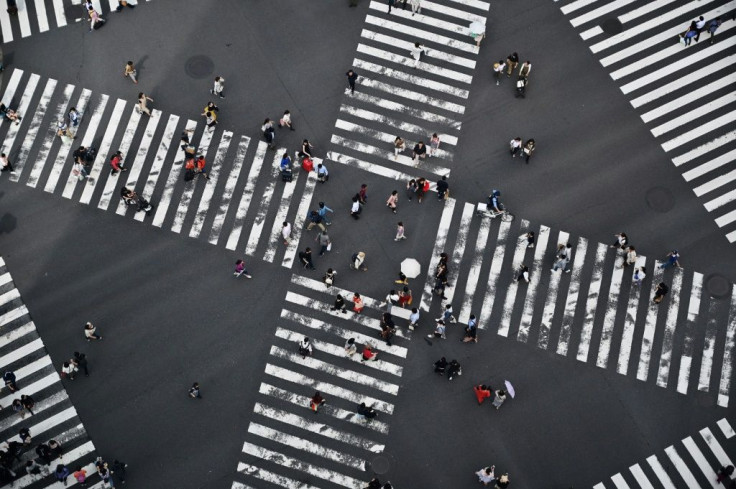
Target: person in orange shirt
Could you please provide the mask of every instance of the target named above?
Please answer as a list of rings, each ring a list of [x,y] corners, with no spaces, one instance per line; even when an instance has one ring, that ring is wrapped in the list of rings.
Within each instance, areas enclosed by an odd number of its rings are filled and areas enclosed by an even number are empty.
[[[482,385],[477,385],[473,387],[473,389],[475,394],[479,405],[482,404],[485,398],[490,398],[492,390],[490,386]]]
[[[209,176],[208,176],[207,172],[204,171],[206,164],[205,157],[201,154],[197,156],[196,163],[196,167],[195,172],[199,174],[202,174],[205,178],[205,179],[209,180]]]
[[[354,309],[353,307],[354,312],[359,313],[361,313],[364,306],[363,301],[359,294],[355,292],[352,300],[354,304]]]

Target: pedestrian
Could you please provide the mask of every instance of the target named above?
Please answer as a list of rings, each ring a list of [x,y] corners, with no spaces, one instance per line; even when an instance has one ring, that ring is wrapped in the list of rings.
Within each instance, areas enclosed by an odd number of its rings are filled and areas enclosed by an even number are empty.
[[[367,343],[364,346],[362,353],[362,361],[374,361],[377,359],[377,355],[378,353],[373,350],[373,346],[371,344]]]
[[[435,156],[440,146],[441,142],[440,138],[437,133],[433,133],[430,139],[430,148],[428,156],[430,157]]]
[[[115,175],[119,172],[125,172],[129,170],[123,167],[124,162],[123,161],[123,155],[118,149],[110,158],[110,164],[112,168],[111,175]]]
[[[646,268],[644,267],[637,267],[634,272],[632,279],[634,284],[635,285],[639,286],[642,282],[646,276]]]
[[[52,452],[48,446],[48,445],[44,443],[39,443],[41,444],[37,445],[35,451],[38,456],[38,460],[44,465],[47,472],[49,471],[46,467],[50,466],[52,459],[53,461],[53,456]]]
[[[706,22],[703,16],[699,16],[699,18],[698,19],[694,21],[695,27],[697,30],[697,34],[694,40],[697,42],[699,41],[699,36],[706,24]]]
[[[525,163],[528,164],[531,156],[536,147],[534,139],[529,139],[524,145],[523,149],[523,153],[525,158]]]
[[[529,60],[526,60],[521,66],[519,70],[519,78],[522,78],[525,82],[525,84],[528,83],[528,78],[531,71],[532,66]]]
[[[392,8],[395,4],[395,0],[388,0],[387,5],[388,3],[388,14],[391,14],[391,10]]]
[[[359,269],[362,271],[367,271],[367,266],[364,265],[365,258],[366,254],[363,251],[354,253],[351,257],[351,261],[350,265],[352,269],[358,270]]]
[[[510,482],[509,478],[508,473],[505,473],[498,478],[495,487],[495,489],[505,489],[509,486]]]
[[[358,74],[353,70],[351,69],[346,72],[346,75],[349,87],[351,91],[351,94],[354,94],[355,89],[355,85],[358,78]],[[390,0],[388,1],[392,1],[394,0]]]
[[[521,154],[522,147],[523,143],[521,138],[519,137],[515,137],[517,138],[512,139],[509,144],[510,152],[511,156],[515,158],[516,156]]]
[[[361,184],[361,187],[357,195],[359,199],[361,205],[366,205],[367,203],[367,184]]]
[[[711,20],[711,21],[708,25],[708,31],[710,34],[710,44],[712,45],[714,42],[714,36],[716,31],[720,26],[722,22],[720,17],[716,17],[718,18]]]
[[[655,290],[655,294],[653,300],[654,303],[657,304],[661,303],[664,297],[670,289],[664,282],[660,282],[657,286]]]
[[[490,467],[486,467],[479,470],[475,473],[478,477],[480,482],[487,486],[495,480],[495,465]]]
[[[312,153],[313,145],[307,140],[309,139],[304,139],[301,146],[301,151],[298,152],[298,156],[302,158],[309,157],[307,158],[313,159]]]
[[[279,127],[287,127],[291,130],[293,131],[295,130],[291,119],[291,114],[289,110],[285,110],[282,116],[279,121]]]
[[[76,139],[68,124],[66,119],[57,122],[57,130],[56,134],[60,139],[64,136],[68,137],[71,139]]]
[[[322,183],[326,183],[329,179],[329,173],[324,163],[318,163],[317,168],[317,177],[319,182]]]
[[[453,314],[453,309],[451,304],[446,304],[442,315],[440,319],[442,319],[446,324],[449,323],[456,323],[457,321],[454,315]]]
[[[71,107],[67,115],[68,122],[71,130],[73,134],[76,134],[77,129],[79,125],[80,119],[81,116],[75,107]]]
[[[449,364],[447,368],[448,380],[451,381],[456,375],[458,376],[462,375],[462,370],[461,366],[457,360],[453,359]]]
[[[695,25],[695,21],[693,21],[685,32],[679,36],[683,39],[684,46],[690,46],[691,42],[694,37],[699,36],[699,32]]]
[[[560,267],[564,271],[568,263],[570,258],[568,254],[566,249],[565,244],[559,243],[556,254],[556,261],[551,271],[556,272]]]
[[[312,261],[311,248],[307,247],[304,251],[299,253],[299,257],[300,261],[304,266],[306,268],[313,270],[315,270],[315,268]]]
[[[396,136],[394,142],[394,160],[397,160],[400,153],[404,151],[406,147],[404,139],[399,136]]]
[[[200,154],[196,157],[195,166],[196,164],[195,173],[197,175],[203,175],[206,180],[210,179],[208,172],[205,172],[206,162],[204,155]]]
[[[528,245],[527,243],[527,248],[534,248],[535,244],[535,234],[532,230],[525,235],[523,236],[526,238]]]
[[[10,121],[15,122],[17,126],[22,119],[21,115],[16,111],[8,107],[6,107],[4,103],[0,103],[0,114]]]
[[[481,405],[486,398],[490,398],[492,389],[490,388],[492,387],[482,384],[481,385],[477,385],[473,387],[474,392],[479,405]]]
[[[20,399],[14,399],[11,404],[13,411],[14,412],[18,413],[20,415],[21,419],[24,419],[26,414],[24,405],[23,404]]]
[[[445,357],[443,356],[438,361],[434,362],[433,366],[434,368],[434,372],[442,376],[445,372],[447,368],[448,364],[448,363]]]
[[[498,390],[496,391],[495,392],[495,396],[492,405],[498,410],[503,403],[506,399],[506,394],[504,390]]]
[[[398,278],[399,279],[395,280],[395,284],[408,285],[408,278],[404,273],[400,271],[398,274]]]
[[[190,398],[196,399],[200,399],[202,398],[200,390],[200,386],[198,382],[194,382],[190,388],[188,394]]]
[[[153,99],[142,92],[140,92],[138,96],[138,104],[137,106],[140,113],[144,113],[150,117],[151,117],[151,112],[147,105],[148,101],[153,102],[155,101]]]
[[[67,483],[67,479],[70,474],[69,469],[65,465],[60,463],[61,464],[57,464],[54,474],[55,477],[58,482],[63,482],[66,487]]]
[[[399,303],[403,309],[407,305],[411,305],[413,301],[413,296],[411,291],[408,286],[404,286],[402,290],[399,293]]]
[[[128,61],[125,66],[123,76],[126,77],[130,78],[134,83],[134,84],[138,84],[137,75],[137,70],[135,69],[133,61]]]
[[[331,250],[331,241],[326,231],[322,231],[317,237],[316,242],[317,240],[320,246],[320,251],[319,256],[323,256],[327,252]]]
[[[634,246],[629,246],[626,250],[624,258],[622,264],[619,266],[622,268],[626,266],[633,265],[636,263],[637,258],[637,254]]]
[[[411,56],[414,58],[414,69],[418,68],[422,53],[423,54],[427,54],[424,46],[418,42],[415,42],[413,47],[410,51]]]
[[[323,277],[323,281],[328,289],[330,287],[334,284],[335,275],[338,273],[331,268],[328,268],[324,276]]]
[[[418,141],[415,145],[413,149],[413,153],[412,157],[415,165],[418,165],[420,159],[425,159],[427,154],[427,150],[425,145],[422,141]]]
[[[315,414],[317,414],[319,409],[322,405],[326,403],[326,399],[324,399],[321,395],[319,391],[316,391],[312,398],[310,400],[310,409],[312,409]]]
[[[397,226],[396,235],[394,241],[398,241],[407,239],[406,235],[405,234],[405,229],[403,223],[404,222],[398,221]]]
[[[388,346],[392,346],[391,340],[394,335],[396,331],[396,328],[391,315],[389,312],[385,312],[382,317],[381,324],[381,331],[380,335],[385,341]]]
[[[282,226],[281,234],[284,241],[284,245],[288,245],[291,236],[292,228],[290,223],[286,222],[284,222]]]
[[[399,295],[395,289],[391,289],[387,295],[384,301],[380,303],[379,307],[386,307],[387,312],[390,312],[393,305],[399,305]]]
[[[85,486],[86,486],[86,476],[87,472],[81,467],[83,466],[78,466],[76,470],[72,475],[80,485]]]
[[[339,311],[343,313],[347,313],[346,305],[345,301],[341,294],[337,294],[333,305],[330,309],[332,311]]]
[[[446,300],[447,298],[444,294],[445,289],[448,284],[447,279],[448,272],[445,264],[440,263],[437,268],[435,275],[435,283],[433,291],[435,295],[439,295],[442,299]]]
[[[666,256],[666,261],[660,264],[660,268],[665,269],[671,267],[669,266],[674,266],[678,268],[682,268],[679,262],[679,253],[677,250],[673,250]]]
[[[619,248],[623,250],[628,246],[628,237],[625,232],[620,232],[622,233],[615,234],[616,239],[610,247],[613,248]]]
[[[304,337],[299,344],[298,347],[299,354],[303,356],[302,357],[304,360],[307,356],[311,356],[313,352],[313,348],[311,343],[308,337]]]
[[[275,131],[272,119],[266,118],[261,128],[262,133],[265,140],[271,149],[274,150],[276,149],[275,142]]]
[[[364,304],[362,299],[360,295],[356,292],[353,296],[352,301],[354,304],[353,311],[357,313],[361,313],[364,307]]]
[[[436,187],[438,198],[440,201],[449,199],[449,185],[447,181],[447,176],[443,175],[437,182]]]
[[[224,87],[225,79],[220,76],[216,76],[214,79],[213,87],[210,91],[211,94],[216,95],[220,98],[225,98],[224,93]]]
[[[412,8],[412,16],[413,16],[417,13],[421,14],[421,10],[422,0],[409,0]],[[406,0],[404,0],[404,5],[406,4]]]
[[[418,326],[418,323],[420,316],[419,310],[416,308],[412,308],[411,311],[411,315],[410,313],[409,320],[408,329],[412,331]]]
[[[397,213],[398,193],[398,190],[393,190],[386,203],[387,207],[395,214]]]
[[[42,473],[42,467],[35,462],[35,460],[28,460],[25,465],[25,469],[27,473],[32,479],[36,476],[47,475]]]
[[[416,182],[417,187],[416,191],[418,202],[421,203],[425,193],[429,191],[430,184],[424,177],[420,177]]]
[[[349,338],[346,342],[344,347],[346,355],[351,358],[357,351],[357,346],[355,342],[355,338]]]
[[[320,216],[319,211],[311,210],[308,217],[309,221],[306,229],[309,231],[317,225],[321,231],[326,231],[326,228],[322,222],[323,218]]]
[[[90,32],[101,27],[105,23],[105,19],[102,18],[100,13],[96,11],[92,5],[88,6],[88,13],[90,24]]]
[[[318,206],[319,206],[318,214],[322,219],[327,226],[329,226],[333,223],[327,218],[327,213],[329,212],[333,213],[334,212],[331,208],[327,207],[325,203],[323,202],[319,202]]]
[[[218,110],[216,106],[210,102],[207,107],[205,107],[203,112],[201,115],[205,117],[205,124],[208,129],[212,131],[214,130],[217,123],[217,110]],[[214,108],[210,107],[211,104]]]
[[[358,196],[354,196],[352,200],[351,210],[350,211],[350,215],[356,220],[358,220],[360,216],[359,216],[362,210],[361,207]]]
[[[519,58],[518,53],[514,52],[512,54],[508,55],[506,60],[507,74],[510,79],[512,73],[517,67],[519,62]]]
[[[529,268],[525,265],[522,263],[519,268],[517,272],[516,281],[519,282],[524,281],[529,284],[530,279]]]
[[[63,455],[63,450],[59,442],[53,439],[49,440],[48,445],[54,458],[61,458]]]
[[[506,69],[506,65],[504,61],[500,60],[493,65],[494,76],[496,80],[496,85],[499,86],[500,84],[501,77],[503,73]]]
[[[445,322],[440,319],[436,320],[436,325],[435,329],[433,333],[426,335],[430,338],[437,338],[446,339],[446,329]]]
[[[112,488],[114,483],[111,477],[111,473],[105,462],[104,466],[98,467],[98,473],[102,481],[104,488]]]
[[[3,377],[4,382],[6,387],[13,393],[19,390],[16,381],[16,376],[13,371],[8,370],[4,372]]]
[[[122,11],[124,7],[133,8],[135,8],[135,4],[130,3],[126,0],[118,0],[118,7],[116,7],[116,11],[118,12]]]
[[[477,321],[475,315],[471,314],[467,325],[465,329],[464,337],[461,341],[465,343],[471,342],[478,343],[477,334]]]
[[[237,278],[244,276],[249,279],[253,277],[248,273],[248,272],[245,266],[244,260],[242,259],[238,259],[235,264],[235,267],[233,275]]]
[[[81,368],[84,372],[85,376],[89,376],[88,366],[88,362],[84,353],[77,352],[75,351],[71,360],[72,364],[78,369]]]
[[[366,406],[365,402],[363,402],[357,406],[357,414],[363,417],[366,421],[370,421],[377,416],[377,413],[372,407]],[[373,487],[378,487],[380,489],[380,483],[375,477],[369,484],[368,488],[373,489]],[[376,485],[373,481],[377,481],[377,486]]]
[[[380,481],[377,477],[373,477],[369,482],[368,486],[363,489],[382,489]]]
[[[32,441],[32,437],[30,431],[28,427],[22,427],[19,431],[18,435],[23,445],[30,445]]]
[[[729,465],[727,466],[721,466],[718,471],[716,482],[721,483],[725,480],[730,478],[734,471],[734,465]]]
[[[482,39],[485,38],[485,19],[483,19],[483,23],[477,22],[472,22],[469,27],[470,35],[476,43],[476,45],[479,49]]]
[[[11,163],[5,153],[1,153],[0,156],[0,172],[2,172],[9,171],[11,175],[16,173],[13,168]]]
[[[127,467],[127,464],[114,458],[112,465],[110,469],[111,475],[123,484],[127,483],[126,482],[125,477],[125,471]]]
[[[78,370],[69,360],[63,363],[61,372],[61,376],[70,380],[74,380],[75,375]]]

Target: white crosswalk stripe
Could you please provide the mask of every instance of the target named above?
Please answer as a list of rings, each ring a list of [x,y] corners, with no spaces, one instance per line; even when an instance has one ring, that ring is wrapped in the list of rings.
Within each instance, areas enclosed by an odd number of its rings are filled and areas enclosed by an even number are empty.
[[[316,184],[316,172],[288,183],[281,182],[278,168],[283,149],[273,154],[262,140],[252,145],[250,136],[199,127],[196,122],[153,108],[151,118],[141,114],[135,105],[117,98],[113,105],[109,96],[53,80],[42,81],[40,76],[13,69],[3,97],[8,106],[17,107],[23,118],[20,124],[0,124],[2,147],[16,170],[8,176],[12,182],[24,181],[30,187],[43,187],[45,191],[97,207],[100,211],[111,212],[159,227],[169,226],[173,232],[218,245],[223,234],[228,237],[223,246],[272,263],[279,259],[287,269],[293,265],[304,220],[311,206]],[[190,138],[207,162],[208,180],[200,178],[184,183],[185,156],[177,135],[185,130],[190,131]],[[76,139],[57,136],[57,121],[65,118],[73,103],[81,115]],[[72,151],[81,146],[93,148],[97,154],[87,167],[88,178],[74,174]],[[150,214],[134,209],[131,213],[119,195],[123,186],[135,191],[154,206]],[[281,246],[280,231],[283,221],[293,222],[293,239],[289,245]],[[110,160],[117,151],[122,152],[125,171],[112,174]],[[37,87],[42,83],[44,87],[39,99]],[[269,169],[262,172],[265,160]],[[315,165],[323,161],[314,158]]]
[[[34,445],[53,439],[61,444],[64,452],[63,459],[50,461],[53,468],[60,462],[70,467],[87,466],[90,474],[95,473],[93,462],[96,457],[94,445],[87,434],[67,394],[59,374],[46,350],[19,292],[16,288],[4,260],[0,258],[0,368],[4,375],[13,374],[18,388],[16,392],[5,389],[0,399],[0,435],[7,441],[21,442],[18,432],[24,428],[29,429]],[[57,487],[54,475],[23,475],[25,462],[31,459],[32,451],[20,454],[20,459],[12,469],[19,474],[12,487],[41,487]],[[34,400],[33,415],[27,412],[17,413],[12,407],[12,402],[22,395],[30,396]],[[70,476],[70,486],[77,482]]]
[[[626,0],[578,0],[560,8],[636,110],[676,167],[681,168],[684,179],[692,184],[696,197],[704,197],[703,204],[730,243],[736,242],[736,153],[733,145],[735,134],[732,128],[736,117],[734,83],[736,71],[736,25],[728,19],[736,7],[736,1],[690,0],[677,4],[672,0],[661,0],[644,5]],[[683,21],[683,17],[695,19],[702,15],[707,24],[700,35],[703,42],[694,41],[687,47],[677,40],[687,29],[689,20]],[[621,22],[622,31],[604,38],[603,22],[615,19]],[[717,29],[712,39],[708,29],[710,22],[719,17],[724,21]]]

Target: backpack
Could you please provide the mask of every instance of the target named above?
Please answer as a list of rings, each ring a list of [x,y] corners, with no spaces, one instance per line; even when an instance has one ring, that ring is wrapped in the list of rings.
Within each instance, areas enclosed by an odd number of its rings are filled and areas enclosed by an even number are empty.
[[[195,171],[192,169],[187,169],[184,175],[184,181],[191,181],[194,179],[195,175]]]

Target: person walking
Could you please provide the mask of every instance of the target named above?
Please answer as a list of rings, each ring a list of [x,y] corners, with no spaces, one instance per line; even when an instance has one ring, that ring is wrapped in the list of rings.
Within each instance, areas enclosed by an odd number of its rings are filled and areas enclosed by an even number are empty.
[[[225,81],[224,77],[216,76],[213,83],[213,87],[210,91],[210,93],[219,97],[220,98],[225,98],[224,93],[224,87]]]
[[[499,390],[495,391],[495,396],[493,402],[492,400],[492,405],[498,410],[506,399],[506,394],[504,390]]]
[[[210,178],[205,170],[206,165],[206,161],[204,155],[200,154],[196,156],[195,164],[195,168],[194,170],[196,175],[202,175],[207,180],[211,179]]]
[[[531,71],[532,65],[529,60],[527,60],[520,66],[518,77],[524,79],[525,83],[528,83],[528,79]]]
[[[425,145],[422,141],[418,141],[415,145],[413,149],[413,154],[412,156],[415,166],[418,166],[420,159],[425,159],[427,154],[427,150]]]
[[[90,5],[88,7],[88,13],[90,25],[90,32],[101,27],[106,22],[98,11],[95,10],[94,6]]]
[[[282,226],[281,234],[283,239],[284,245],[289,245],[290,240],[291,236],[292,230],[291,224],[288,222],[284,222]]]
[[[110,469],[111,474],[113,478],[118,480],[122,484],[126,484],[126,476],[125,471],[126,473],[127,464],[117,459],[114,459]]]
[[[674,266],[678,268],[682,268],[678,261],[680,256],[678,250],[673,250],[666,256],[666,261],[660,264],[660,268],[665,269]]]
[[[104,338],[96,333],[96,328],[91,322],[87,322],[84,326],[84,331],[85,337],[87,341],[96,340],[101,340]]]
[[[695,21],[693,21],[685,32],[679,36],[683,39],[684,44],[686,47],[690,45],[693,38],[700,35],[696,25]]]
[[[357,195],[361,205],[366,205],[367,203],[367,184],[361,184],[360,190],[359,191]]]
[[[708,31],[710,34],[710,44],[712,45],[714,42],[714,36],[717,30],[720,26],[722,22],[721,18],[717,17],[716,19],[711,20],[711,21],[708,25]]]
[[[451,304],[446,304],[442,316],[438,319],[442,319],[446,324],[451,323],[456,323],[457,321],[453,313],[453,309]]]
[[[360,361],[373,361],[377,360],[377,357],[378,353],[374,351],[372,344],[366,343],[362,351],[362,360]]]
[[[567,250],[564,244],[560,243],[557,250],[556,255],[556,261],[551,271],[556,272],[560,267],[564,271],[567,266],[570,258],[567,252]]]
[[[328,268],[324,276],[323,277],[323,284],[324,282],[327,288],[331,287],[334,283],[334,282],[337,272],[332,269],[333,268]]]
[[[17,392],[19,389],[16,382],[16,376],[14,372],[10,370],[8,370],[3,373],[3,378],[5,385],[11,393]]]
[[[329,179],[329,173],[324,163],[318,163],[317,168],[317,177],[319,182],[322,183],[326,183]]]
[[[32,415],[36,414],[33,411],[35,404],[35,402],[33,398],[29,395],[22,394],[20,398],[20,402],[25,410],[26,410]]]
[[[718,471],[717,476],[716,483],[722,483],[731,477],[734,472],[734,465],[729,465],[727,466],[721,466]]]
[[[319,211],[311,210],[308,217],[309,221],[306,229],[309,231],[317,225],[321,231],[326,231],[326,226],[322,223],[323,219],[320,215]]]
[[[628,245],[628,237],[625,232],[620,232],[622,233],[615,234],[616,240],[610,246],[610,248],[618,248],[624,250],[625,250]]]
[[[499,86],[500,84],[501,77],[504,72],[506,69],[506,65],[504,61],[500,60],[493,65],[494,76],[496,80],[496,85]]]
[[[653,300],[654,303],[657,304],[661,303],[664,297],[668,292],[669,288],[664,282],[660,282],[657,286],[655,290],[655,294]]]
[[[346,75],[349,88],[351,92],[351,94],[354,94],[356,82],[358,78],[358,74],[353,70],[351,69],[346,72]],[[390,0],[388,1],[392,1],[394,0]],[[390,4],[389,7],[390,9]]]
[[[706,22],[703,16],[699,16],[699,18],[698,19],[694,21],[695,27],[697,30],[697,34],[694,40],[697,42],[699,41],[699,36],[706,24]]]
[[[530,280],[530,277],[529,268],[525,265],[522,263],[519,268],[517,273],[516,280],[517,282],[521,282],[522,280],[529,284]]]
[[[527,248],[534,248],[535,244],[535,232],[531,231],[527,233],[522,237],[526,238],[528,245],[527,243]]]
[[[511,156],[515,158],[517,156],[521,154],[522,148],[523,143],[521,138],[520,137],[516,137],[510,141],[509,146]]]
[[[123,167],[124,162],[123,161],[123,154],[118,150],[111,156],[109,162],[112,169],[111,171],[111,175],[115,175],[119,172],[125,172],[129,170]]]
[[[346,356],[351,357],[357,352],[357,346],[355,340],[355,338],[349,338],[346,342],[344,346]]]
[[[393,190],[386,203],[387,207],[395,214],[397,213],[398,195],[398,191],[397,190]]]
[[[143,113],[150,117],[151,117],[151,113],[148,107],[147,102],[154,102],[153,99],[141,91],[138,95],[138,104],[137,106],[140,113]]]
[[[409,318],[408,330],[412,331],[418,326],[418,322],[420,318],[420,314],[418,309],[416,308],[412,308]]]
[[[329,226],[332,224],[330,220],[326,217],[328,212],[333,213],[334,211],[330,208],[323,202],[319,202],[318,207],[319,207],[318,212],[319,215],[322,219],[325,224],[325,225]]]
[[[75,375],[78,370],[70,361],[63,362],[61,372],[61,376],[70,380],[74,380]]]
[[[75,471],[72,475],[75,479],[82,487],[86,486],[86,479],[87,471],[80,466],[78,466]]]
[[[462,370],[461,366],[457,360],[453,359],[449,364],[447,368],[448,381],[451,381],[456,376],[462,375]]]
[[[507,489],[510,483],[508,473],[506,473],[502,475],[497,479],[494,489]]]
[[[308,268],[312,270],[316,269],[313,264],[312,259],[312,252],[311,248],[307,247],[304,251],[299,253],[299,261],[303,264],[305,268]]]
[[[325,253],[331,250],[331,241],[329,236],[326,231],[322,231],[317,237],[316,242],[317,240],[320,246],[320,251],[319,256],[324,256]]]
[[[123,76],[126,77],[130,78],[133,82],[134,84],[138,84],[137,74],[137,70],[135,68],[133,61],[128,61],[125,66]]]
[[[421,14],[421,12],[422,0],[409,0],[412,10],[412,16],[413,16],[418,13]],[[406,2],[406,0],[404,0],[404,5]]]
[[[421,58],[422,54],[426,54],[426,49],[423,45],[418,42],[415,42],[414,45],[410,51],[411,56],[414,60],[414,64],[413,68],[417,69]]]
[[[16,173],[14,170],[12,165],[10,161],[5,153],[1,153],[0,156],[0,172],[2,172],[9,171],[11,175]]]
[[[480,482],[487,486],[495,480],[495,466],[491,465],[493,466],[483,468],[474,473],[478,477]]]
[[[337,294],[333,305],[330,309],[332,311],[338,311],[342,313],[346,313],[347,311],[346,306],[347,308],[346,303],[344,299],[341,294]]]
[[[637,267],[634,272],[632,279],[633,283],[637,286],[640,286],[642,282],[646,276],[646,268],[644,267]]]
[[[434,362],[433,366],[434,368],[434,372],[440,375],[441,376],[443,376],[448,366],[448,361],[447,363],[446,357],[442,356],[438,361]]]
[[[440,138],[437,133],[433,133],[430,139],[430,148],[428,156],[431,157],[435,156],[440,146],[441,142]]]
[[[14,412],[18,413],[20,415],[21,419],[24,419],[26,414],[24,405],[23,404],[20,399],[14,399],[11,404],[13,411]]]
[[[219,109],[210,101],[201,115],[205,117],[205,125],[210,131],[214,131],[215,127],[217,124],[217,112]]]
[[[435,329],[433,333],[426,335],[430,338],[446,339],[446,329],[445,322],[440,319],[436,320],[436,325]]]
[[[289,110],[285,110],[281,118],[280,118],[278,126],[281,127],[287,127],[291,130],[293,131],[295,130],[291,119],[291,114]]]
[[[396,136],[394,142],[394,160],[397,160],[400,153],[404,151],[406,147],[404,139],[399,136]]]
[[[397,226],[396,235],[394,241],[398,241],[407,239],[406,235],[405,234],[405,229],[403,223],[404,222],[398,221]]]
[[[418,188],[417,183],[415,179],[411,179],[407,182],[406,189],[406,194],[408,201],[412,201],[412,200],[416,193]]]
[[[371,407],[367,406],[364,401],[359,405],[358,405],[356,410],[358,415],[363,417],[366,421],[370,421],[375,418],[377,414],[376,410]],[[369,484],[368,488],[372,489],[377,486],[372,482],[377,480],[375,477]],[[380,482],[378,482],[378,488],[380,489]]]
[[[253,277],[248,273],[248,272],[245,266],[244,260],[242,259],[238,259],[235,264],[235,267],[233,275],[237,278],[244,276],[249,279]]]
[[[67,484],[67,477],[71,474],[68,468],[63,464],[59,463],[56,467],[54,474],[55,477],[58,482],[63,482],[65,487]]]
[[[395,0],[388,0],[387,4],[388,6],[388,14],[391,14],[392,7],[396,6],[395,5]]]
[[[360,314],[362,311],[364,307],[364,303],[360,295],[356,292],[353,296],[352,301],[354,305],[352,310],[356,313]]]
[[[116,11],[118,12],[122,11],[124,7],[127,7],[132,9],[135,8],[135,4],[130,3],[126,0],[118,0],[118,6],[116,7]]]
[[[355,253],[351,257],[351,261],[350,263],[351,269],[365,271],[367,271],[367,267],[364,263],[366,255],[365,252],[360,251]]]
[[[88,362],[85,354],[75,351],[71,360],[74,366],[84,371],[85,376],[89,377]]]
[[[408,286],[404,286],[400,292],[399,290],[399,304],[404,309],[407,305],[411,305],[413,301],[413,295],[411,291]]]
[[[416,193],[418,202],[421,203],[425,193],[429,191],[429,187],[430,185],[428,181],[424,177],[420,177],[416,182]]]
[[[528,164],[531,157],[536,147],[535,140],[533,139],[529,139],[524,145],[523,149],[523,153],[525,158],[525,163]]]
[[[188,394],[190,398],[196,399],[200,399],[202,398],[200,388],[200,384],[199,386],[198,382],[194,382],[190,388]]]
[[[266,118],[263,123],[261,127],[262,134],[270,149],[274,150],[276,149],[275,140],[275,131],[273,122],[270,118]]]
[[[436,183],[437,194],[440,201],[449,199],[449,184],[447,181],[447,176],[443,175]]]
[[[308,337],[304,337],[299,344],[298,349],[299,353],[304,360],[307,356],[311,356],[313,352],[313,348],[311,343]]]
[[[358,196],[354,196],[352,200],[351,210],[350,211],[350,215],[356,220],[358,220],[360,216],[361,211],[362,211]]]
[[[518,53],[514,52],[512,54],[508,55],[506,61],[507,73],[507,77],[511,77],[512,73],[517,67],[519,62],[519,58]]]
[[[631,265],[635,265],[637,258],[637,254],[634,246],[629,246],[626,250],[622,263],[620,266],[622,268]]]
[[[317,414],[321,406],[326,403],[326,399],[322,397],[319,391],[316,391],[310,400],[310,409],[316,414]]]
[[[477,334],[477,321],[475,315],[471,314],[467,325],[465,329],[464,337],[461,341],[465,343],[471,342],[478,343]]]

